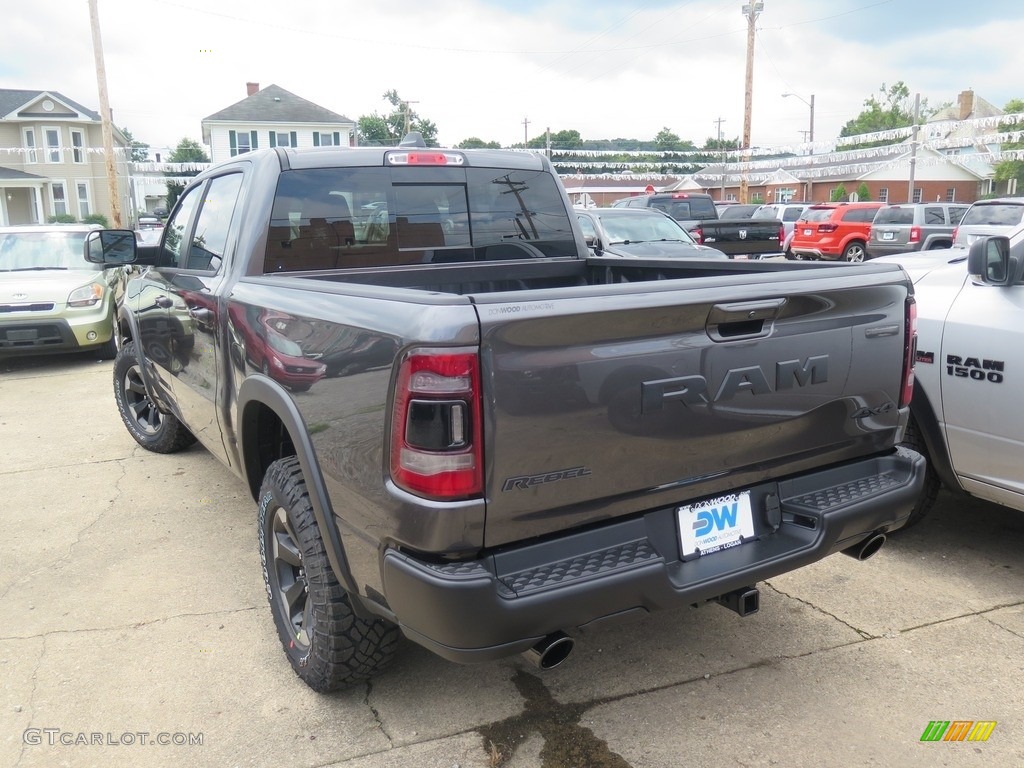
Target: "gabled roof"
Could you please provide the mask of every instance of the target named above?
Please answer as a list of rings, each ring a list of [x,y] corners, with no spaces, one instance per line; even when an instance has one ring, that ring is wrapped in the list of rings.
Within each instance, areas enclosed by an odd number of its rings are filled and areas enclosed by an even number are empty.
[[[55,91],[12,89],[0,89],[0,119],[39,118],[52,117],[59,120],[61,115],[52,115],[41,108],[30,112],[25,111],[33,104],[47,98],[61,104],[70,111],[77,112],[80,116],[93,121],[100,121],[100,115]]]
[[[228,107],[206,117],[201,120],[204,124],[209,121],[222,121],[252,123],[258,122],[299,123],[344,123],[355,124],[352,120],[300,97],[276,85],[272,84]]]

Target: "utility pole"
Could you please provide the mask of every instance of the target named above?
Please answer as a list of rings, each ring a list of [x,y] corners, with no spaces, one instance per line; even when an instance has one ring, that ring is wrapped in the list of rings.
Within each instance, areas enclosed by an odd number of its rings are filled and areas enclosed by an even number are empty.
[[[747,39],[743,134],[742,140],[743,158],[743,165],[740,184],[739,199],[741,203],[748,203],[748,191],[747,168],[750,157],[753,76],[753,61],[755,37],[755,25],[758,16],[763,9],[764,2],[749,2],[742,6],[742,11],[747,17],[748,24]]]
[[[524,129],[524,147],[525,149],[529,141],[528,136],[528,125],[530,121],[524,117],[523,121]]]
[[[551,136],[550,127],[548,126],[545,133],[546,141],[546,156],[550,159],[552,153],[551,150]]]
[[[909,178],[909,185],[907,202],[910,203],[914,202],[914,194],[915,172],[918,143],[920,96],[918,92],[915,96],[914,114],[912,130],[911,151]]]
[[[403,108],[404,126],[403,138],[410,132],[411,122],[411,112],[408,105],[418,103],[420,101],[403,101],[402,104]]]
[[[720,201],[724,201],[725,197],[726,167],[726,153],[724,144],[722,138],[722,130],[721,125],[725,120],[720,117],[713,122],[717,124],[717,132],[721,157],[722,168],[721,179],[721,184]]]
[[[107,181],[113,228],[121,228],[122,224],[121,208],[118,189],[113,142],[113,133],[107,89],[104,61],[98,15],[97,0],[89,0],[90,19],[93,42],[95,63],[100,105],[101,126],[104,149]]]

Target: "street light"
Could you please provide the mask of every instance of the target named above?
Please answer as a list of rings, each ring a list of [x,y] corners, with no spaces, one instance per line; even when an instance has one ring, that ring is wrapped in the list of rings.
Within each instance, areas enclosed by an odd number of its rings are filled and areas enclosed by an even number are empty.
[[[809,102],[798,94],[786,92],[782,94],[782,97],[794,96],[804,103],[808,105],[810,110],[810,119],[808,135],[808,140],[812,145],[814,141],[814,108],[815,98],[814,94],[811,94]],[[813,147],[811,147],[810,154],[813,154]]]

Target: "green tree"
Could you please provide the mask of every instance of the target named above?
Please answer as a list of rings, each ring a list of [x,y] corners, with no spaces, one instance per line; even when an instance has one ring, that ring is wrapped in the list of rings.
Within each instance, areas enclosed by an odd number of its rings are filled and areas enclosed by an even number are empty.
[[[840,185],[830,194],[830,202],[841,202],[846,200],[848,194],[844,184],[840,183]]]
[[[655,142],[658,148],[662,151],[677,151],[681,149],[681,144],[680,137],[669,129],[668,127],[664,127],[655,137]]]
[[[486,142],[477,137],[470,137],[457,144],[455,148],[466,149],[473,149],[477,148],[492,149],[501,149],[501,143],[494,141]]]
[[[374,114],[361,116],[357,121],[358,142],[363,145],[396,146],[408,132],[418,131],[422,136],[427,146],[437,146],[437,135],[438,129],[435,123],[420,116],[411,106],[410,102],[401,98],[397,91],[393,89],[386,92],[383,97],[392,107],[391,111],[386,115]]]
[[[1015,160],[1009,159],[998,162],[994,167],[994,179],[998,182],[1008,182],[1016,178],[1018,189],[1024,186],[1024,160]],[[1011,99],[1004,107],[1004,112],[1008,114],[1024,113],[1024,99]],[[1000,150],[1017,150],[1024,149],[1024,141],[1012,141],[1001,144]],[[1021,129],[1019,124],[1005,124],[1001,123],[998,129],[1002,132],[1008,132]]]
[[[561,150],[581,149],[584,145],[579,131],[575,130],[562,130],[550,134],[550,138],[551,146],[554,151]],[[548,137],[546,132],[529,140],[525,147],[535,149],[546,149]]]
[[[167,158],[167,163],[209,163],[210,159],[200,144],[192,139],[182,137],[175,149]],[[168,209],[172,208],[186,185],[174,180],[167,179],[167,205]],[[171,177],[195,176],[200,171],[185,171],[165,172],[165,177]]]
[[[889,87],[884,82],[879,89],[879,96],[871,95],[864,103],[864,109],[857,117],[845,123],[838,136],[843,137],[907,127],[913,125],[913,104],[908,86],[901,80]],[[921,106],[922,115],[927,111],[927,101],[923,100]]]
[[[148,155],[149,145],[134,138],[134,137],[127,127],[120,129],[122,134],[124,135],[128,143],[129,151],[129,159],[133,162],[144,162],[148,160]]]
[[[862,181],[857,190],[858,201],[864,202],[871,201],[870,191],[866,183]]]

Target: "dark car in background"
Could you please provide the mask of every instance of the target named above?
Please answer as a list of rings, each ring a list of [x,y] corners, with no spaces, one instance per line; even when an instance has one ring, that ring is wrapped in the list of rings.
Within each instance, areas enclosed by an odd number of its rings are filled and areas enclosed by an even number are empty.
[[[965,203],[910,203],[884,206],[877,211],[873,220],[867,245],[867,257],[872,258],[895,254],[952,247],[955,229],[970,206]]]
[[[728,257],[722,252],[713,248],[697,244],[682,226],[667,214],[655,209],[607,208],[597,208],[577,212],[577,217],[588,246],[598,255],[644,258],[723,259]]]

